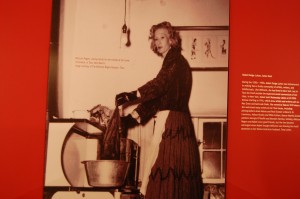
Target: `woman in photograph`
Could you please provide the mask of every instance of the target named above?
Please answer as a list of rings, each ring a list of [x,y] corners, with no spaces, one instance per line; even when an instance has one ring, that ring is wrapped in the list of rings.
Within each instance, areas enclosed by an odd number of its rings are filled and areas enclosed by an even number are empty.
[[[202,199],[203,195],[203,187],[201,175],[200,158],[196,139],[189,109],[188,105],[192,84],[192,77],[189,65],[185,58],[181,54],[181,40],[179,35],[169,22],[163,22],[152,26],[150,30],[151,48],[157,55],[163,58],[163,63],[159,72],[156,77],[134,91],[130,92],[124,92],[116,95],[116,105],[119,106],[132,101],[139,99],[139,103],[132,113],[120,118],[123,124],[130,128],[140,124],[146,124],[154,115],[156,122],[153,137],[151,141],[151,154],[147,154],[144,173],[140,190],[141,195],[147,199]]]

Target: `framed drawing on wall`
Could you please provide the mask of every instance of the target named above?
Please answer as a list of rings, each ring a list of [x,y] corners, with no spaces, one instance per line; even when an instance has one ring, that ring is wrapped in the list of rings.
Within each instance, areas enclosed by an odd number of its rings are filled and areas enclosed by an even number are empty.
[[[224,71],[228,71],[229,35],[229,26],[177,26],[176,28],[181,36],[182,42],[182,53],[189,63],[192,69],[193,70]]]

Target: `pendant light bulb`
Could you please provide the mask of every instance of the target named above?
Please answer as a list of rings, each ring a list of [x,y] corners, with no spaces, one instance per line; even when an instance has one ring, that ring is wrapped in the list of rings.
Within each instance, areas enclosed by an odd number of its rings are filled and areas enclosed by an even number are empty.
[[[125,33],[126,35],[127,31],[127,27],[125,23],[122,27],[122,33]]]
[[[122,45],[125,46],[127,42],[127,27],[125,23],[122,27],[121,42]]]

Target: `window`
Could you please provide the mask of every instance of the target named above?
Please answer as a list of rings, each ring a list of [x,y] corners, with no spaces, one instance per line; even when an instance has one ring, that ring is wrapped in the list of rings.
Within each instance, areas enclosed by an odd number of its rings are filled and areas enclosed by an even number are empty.
[[[204,183],[225,183],[226,163],[226,158],[227,136],[227,124],[226,117],[215,117],[207,118],[197,117],[193,117],[193,119],[196,135],[200,143],[199,148],[201,159],[202,177]]]

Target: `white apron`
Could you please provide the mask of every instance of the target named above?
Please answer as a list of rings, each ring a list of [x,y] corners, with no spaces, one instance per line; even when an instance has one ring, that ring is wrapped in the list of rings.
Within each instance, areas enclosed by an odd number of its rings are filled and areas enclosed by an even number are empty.
[[[140,191],[143,195],[146,195],[146,191],[149,180],[149,175],[150,177],[152,167],[154,164],[157,158],[159,149],[159,145],[161,141],[163,132],[164,132],[165,128],[165,123],[167,118],[170,111],[169,110],[165,110],[157,113],[156,116],[154,130],[153,139],[152,137],[151,144],[150,143],[151,151],[148,155],[147,153],[147,159],[145,163],[144,173],[143,175],[142,182],[141,186]]]

